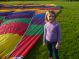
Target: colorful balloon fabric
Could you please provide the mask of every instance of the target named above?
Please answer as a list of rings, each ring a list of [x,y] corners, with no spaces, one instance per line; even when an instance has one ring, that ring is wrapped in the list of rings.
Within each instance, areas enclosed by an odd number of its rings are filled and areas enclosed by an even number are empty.
[[[15,5],[3,5],[1,4],[0,6],[2,9],[0,9],[0,25],[1,23],[0,28],[0,59],[23,59],[26,55],[27,57],[27,55],[36,43],[40,38],[42,36],[43,32],[43,26],[45,22],[44,21],[45,13],[47,10],[51,10],[56,12],[57,14],[61,9],[62,8],[54,4],[45,4],[47,5],[39,4],[26,4],[22,5],[24,4],[20,5],[21,4]],[[6,9],[3,9],[4,7]],[[14,9],[11,9],[12,8]]]

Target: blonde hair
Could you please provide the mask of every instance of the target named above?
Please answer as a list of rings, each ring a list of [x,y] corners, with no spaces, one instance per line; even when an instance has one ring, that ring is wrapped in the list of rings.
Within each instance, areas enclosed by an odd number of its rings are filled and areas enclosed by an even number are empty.
[[[48,14],[52,13],[52,15],[53,13],[56,18],[56,15],[54,11],[50,10],[48,11],[46,11],[45,16],[45,21],[49,21],[50,19],[47,18]]]

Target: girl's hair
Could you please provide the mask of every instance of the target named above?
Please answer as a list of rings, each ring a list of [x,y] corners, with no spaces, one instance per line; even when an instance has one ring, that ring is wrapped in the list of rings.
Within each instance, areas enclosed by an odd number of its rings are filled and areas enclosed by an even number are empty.
[[[50,10],[48,11],[46,11],[45,16],[45,21],[49,21],[48,17],[47,19],[48,14],[52,13],[52,15],[53,13],[56,18],[56,15],[54,11]]]

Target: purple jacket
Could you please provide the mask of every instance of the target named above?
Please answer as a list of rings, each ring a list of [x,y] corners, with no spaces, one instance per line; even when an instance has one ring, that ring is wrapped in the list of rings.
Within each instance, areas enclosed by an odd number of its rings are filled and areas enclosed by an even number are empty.
[[[46,39],[47,40],[50,42],[56,42],[60,43],[60,29],[59,24],[55,21],[52,23],[47,22],[44,26],[44,31],[43,40],[44,44]]]

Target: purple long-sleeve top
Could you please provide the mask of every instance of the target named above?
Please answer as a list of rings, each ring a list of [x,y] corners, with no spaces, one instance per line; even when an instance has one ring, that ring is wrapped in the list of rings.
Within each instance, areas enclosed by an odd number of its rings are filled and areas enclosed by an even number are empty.
[[[59,24],[55,21],[51,23],[50,22],[46,22],[45,26],[44,24],[44,30],[43,41],[45,44],[45,40],[48,40],[50,42],[56,42],[60,43],[60,29]]]

